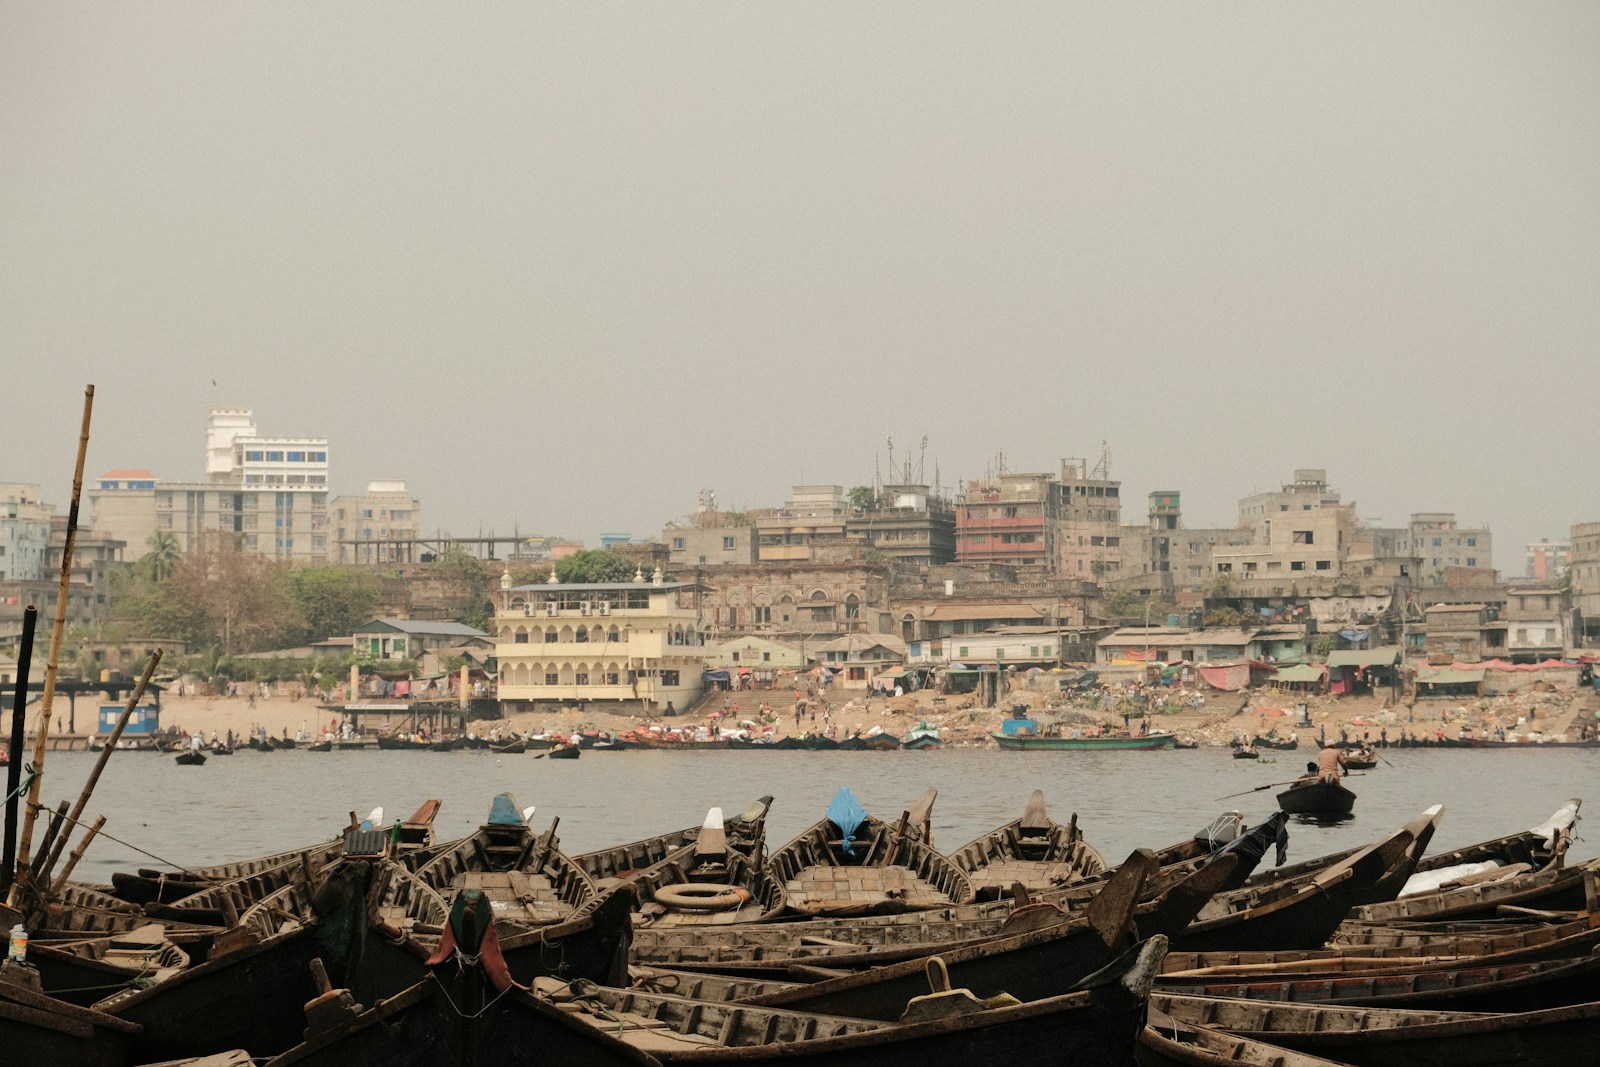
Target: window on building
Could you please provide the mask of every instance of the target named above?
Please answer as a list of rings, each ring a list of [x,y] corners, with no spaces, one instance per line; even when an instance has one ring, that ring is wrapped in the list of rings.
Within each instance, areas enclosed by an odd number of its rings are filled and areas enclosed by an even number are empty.
[[[1230,572],[1233,570],[1233,566],[1231,562],[1220,562],[1216,564],[1216,570],[1219,572]]]
[[[547,672],[544,676],[544,684],[548,686],[557,686],[559,683],[559,674],[554,672]]]
[[[1331,570],[1331,560],[1318,560],[1316,563],[1316,570],[1321,571],[1327,571]]]
[[[1266,569],[1269,572],[1282,570],[1282,565],[1280,561],[1268,561]]]
[[[245,452],[245,457],[247,461],[256,462],[262,462],[264,454],[262,450],[253,450]]]
[[[762,652],[762,662],[770,662],[771,658],[771,652]]]
[[[266,462],[283,462],[283,452],[279,451],[266,451]]]
[[[1466,540],[1466,547],[1476,547],[1476,537],[1467,537]]]
[[[301,463],[305,461],[305,453],[302,451],[290,451],[286,453],[286,459],[288,462]]]
[[[679,685],[679,671],[675,670],[661,670],[660,677],[662,686],[667,687],[675,687]]]
[[[529,636],[527,632],[519,630],[514,635],[514,643],[528,643],[529,639]]]
[[[574,677],[574,685],[585,686],[589,684],[589,676],[587,672],[577,672]]]
[[[735,537],[731,536],[724,536],[722,540],[722,546],[724,550],[733,550],[735,547]]]
[[[1477,567],[1477,562],[1476,557],[1467,557],[1466,562],[1466,566],[1471,567]]]
[[[674,550],[681,551],[685,549],[686,545],[686,540],[682,537],[674,537],[672,543],[672,547]]]
[[[1299,560],[1291,561],[1290,568],[1293,571],[1302,571],[1305,569],[1305,565],[1304,561]]]
[[[1243,567],[1244,571],[1247,573],[1252,573],[1256,572],[1258,565],[1255,561],[1245,561]]]
[[[1437,537],[1431,539],[1431,547],[1441,547],[1441,539]]]
[[[610,686],[615,686],[619,684],[619,672],[606,672],[603,676],[603,684]]]
[[[1309,530],[1295,530],[1292,536],[1292,543],[1297,544],[1305,544],[1309,545],[1314,543],[1314,532]]]
[[[544,643],[558,643],[559,637],[558,633],[553,629],[546,631],[544,635]]]

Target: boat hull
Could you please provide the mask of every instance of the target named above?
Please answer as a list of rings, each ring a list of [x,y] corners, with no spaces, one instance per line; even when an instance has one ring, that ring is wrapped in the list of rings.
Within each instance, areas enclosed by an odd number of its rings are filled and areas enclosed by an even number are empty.
[[[1297,783],[1277,796],[1279,807],[1290,814],[1317,815],[1346,815],[1352,812],[1356,797],[1354,793],[1337,782],[1318,781]]]
[[[1105,750],[1156,750],[1174,747],[1174,738],[1169,735],[1157,735],[1145,737],[1086,737],[1076,738],[1027,736],[991,734],[1002,749],[1027,751],[1040,750],[1096,751]]]

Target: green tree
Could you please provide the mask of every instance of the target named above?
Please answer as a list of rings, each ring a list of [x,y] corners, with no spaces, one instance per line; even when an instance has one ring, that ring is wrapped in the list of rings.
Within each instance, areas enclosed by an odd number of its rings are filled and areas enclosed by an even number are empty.
[[[873,489],[868,486],[856,486],[849,490],[847,496],[849,504],[853,507],[862,510],[869,510],[877,508],[877,498]]]
[[[305,624],[298,612],[287,566],[241,551],[235,539],[221,533],[205,536],[178,564],[168,579],[157,584],[143,606],[142,621],[152,634],[183,638],[194,650],[218,645],[224,654],[268,650],[300,636]]]
[[[367,571],[331,565],[314,565],[295,568],[290,575],[297,610],[304,623],[304,637],[308,640],[320,640],[328,637],[348,635],[353,628],[371,619],[380,599],[380,591],[376,579]]]
[[[558,561],[555,566],[558,578],[563,584],[586,583],[609,583],[630,581],[641,565],[638,561],[608,550],[592,549],[575,553]]]
[[[149,550],[139,561],[151,581],[158,583],[166,580],[171,576],[182,556],[176,535],[170,531],[158,530],[147,538],[146,545]]]
[[[486,564],[461,545],[450,544],[440,553],[433,565],[433,575],[445,584],[452,616],[465,624],[481,630],[488,630],[492,621],[492,613],[489,596],[493,580]]]

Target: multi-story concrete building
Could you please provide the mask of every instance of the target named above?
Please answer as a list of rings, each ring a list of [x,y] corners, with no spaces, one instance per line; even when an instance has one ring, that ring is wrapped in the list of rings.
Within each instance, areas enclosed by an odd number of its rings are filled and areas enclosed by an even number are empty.
[[[1487,527],[1460,527],[1454,513],[1415,513],[1410,518],[1405,535],[1396,549],[1398,555],[1422,558],[1424,568],[1419,583],[1426,585],[1444,585],[1446,569],[1454,567],[1493,569],[1492,535]]]
[[[1236,582],[1269,582],[1291,587],[1300,579],[1333,579],[1341,576],[1349,553],[1355,521],[1353,505],[1340,503],[1339,494],[1327,487],[1325,471],[1318,469],[1299,469],[1292,483],[1284,484],[1278,492],[1258,493],[1240,500],[1240,526],[1250,531],[1252,540],[1249,544],[1220,546],[1212,550],[1213,573],[1230,575]]]
[[[284,561],[321,562],[327,558],[328,546],[326,490],[308,492],[195,483],[160,482],[154,494],[157,529],[175,534],[181,553],[191,552],[207,534],[230,534],[241,551]]]
[[[757,528],[758,543],[757,558],[762,562],[837,561],[858,554],[858,546],[847,544],[846,531],[850,510],[842,485],[796,485],[785,507],[752,512]]]
[[[1057,561],[1056,538],[1060,529],[1062,491],[1060,483],[1049,473],[1006,473],[970,483],[963,498],[956,503],[956,562],[978,564],[998,563],[1031,570],[1053,570]]]
[[[1591,648],[1600,643],[1600,522],[1574,524],[1570,529],[1572,553],[1568,571],[1574,603],[1578,613],[1583,643]]]
[[[955,511],[952,503],[938,496],[925,484],[884,485],[879,491],[873,507],[853,509],[846,522],[846,539],[861,543],[866,550],[876,552],[906,566],[927,567],[951,562],[955,556]]]
[[[668,546],[670,563],[675,568],[702,566],[724,566],[749,565],[755,563],[757,558],[757,530],[752,525],[724,525],[691,526],[671,525],[662,530],[661,541]]]
[[[1571,540],[1553,540],[1547,538],[1527,544],[1524,577],[1538,582],[1556,582],[1564,577],[1572,560],[1573,546]]]
[[[1507,652],[1512,661],[1521,663],[1538,662],[1551,658],[1560,659],[1566,655],[1568,645],[1570,613],[1566,592],[1563,588],[1545,585],[1507,587],[1504,614],[1507,626]]]
[[[847,633],[880,633],[889,629],[889,587],[891,564],[880,560],[850,560],[835,562],[760,563],[755,565],[706,567],[692,572],[704,590],[701,604],[705,626],[716,638],[749,632],[810,639]]]
[[[54,510],[52,506],[41,502],[40,486],[20,483],[0,483],[0,581],[37,581],[43,578]]]
[[[1142,596],[1170,595],[1179,590],[1203,589],[1213,572],[1212,555],[1217,546],[1243,545],[1252,542],[1252,533],[1244,527],[1216,528],[1189,528],[1183,524],[1180,493],[1176,491],[1157,491],[1149,494],[1146,526],[1125,525],[1121,529],[1122,560],[1118,573],[1102,578],[1102,584],[1134,590]]]
[[[700,587],[690,582],[665,582],[659,569],[650,582],[577,584],[548,583],[512,587],[509,573],[502,579],[495,620],[499,672],[498,697],[508,714],[570,705],[604,703],[655,714],[684,711],[701,693],[707,641],[699,606]]]
[[[385,564],[414,562],[418,554],[418,539],[420,531],[420,502],[402,480],[368,481],[365,493],[335,497],[329,505],[331,537],[329,559],[342,564]]]
[[[129,558],[136,558],[148,551],[150,538],[157,530],[154,490],[158,481],[150,471],[141,469],[114,469],[87,483],[83,490],[89,504],[90,526],[100,534],[124,542]]]
[[[1108,479],[1104,465],[1091,471],[1084,459],[1063,459],[1059,482],[1060,504],[1057,516],[1058,528],[1054,538],[1056,572],[1065,577],[1088,580],[1116,577],[1121,568],[1121,523],[1120,482]]]

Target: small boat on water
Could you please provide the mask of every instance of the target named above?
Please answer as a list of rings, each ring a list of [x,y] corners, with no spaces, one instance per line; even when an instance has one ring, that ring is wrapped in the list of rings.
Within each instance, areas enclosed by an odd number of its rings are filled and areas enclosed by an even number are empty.
[[[1252,744],[1255,748],[1288,751],[1298,749],[1298,739],[1295,735],[1285,739],[1270,735],[1258,735],[1253,738]]]
[[[938,728],[930,726],[925,720],[907,733],[901,747],[906,749],[926,751],[939,749],[942,744]]]
[[[191,766],[196,766],[203,765],[206,761],[206,757],[203,751],[197,750],[190,750],[176,755],[175,760],[178,765]]]
[[[1033,791],[1020,817],[950,853],[950,859],[970,877],[978,900],[996,899],[1020,882],[1031,894],[1100,875],[1108,869],[1103,856],[1085,841],[1079,831],[1075,812],[1065,826],[1050,819],[1042,792]]]
[[[552,759],[570,759],[574,760],[580,758],[581,746],[569,744],[551,748],[542,753],[540,757]]]
[[[1237,759],[1255,760],[1259,759],[1259,753],[1253,746],[1241,746],[1233,750],[1232,758]]]
[[[419,879],[441,894],[457,895],[468,888],[483,891],[505,927],[533,928],[561,922],[596,898],[597,888],[583,868],[560,850],[556,835],[557,819],[544,834],[536,834],[527,823],[534,810],[522,811],[508,792],[495,796],[485,823],[473,834],[439,850],[415,871]]]
[[[769,875],[765,865],[734,846],[727,835],[721,808],[711,808],[695,839],[654,866],[638,874],[633,881],[644,903],[639,910],[639,923],[664,926],[721,926],[774,920],[784,912],[784,885]]]
[[[1351,814],[1357,795],[1338,781],[1326,781],[1316,776],[1309,776],[1296,781],[1286,790],[1276,795],[1280,809],[1293,814],[1320,816],[1333,816]]]
[[[704,824],[699,822],[693,826],[633,842],[577,855],[573,858],[597,883],[603,879],[630,879],[655,866],[699,840]],[[757,860],[764,849],[765,818],[774,798],[767,794],[750,803],[737,816],[724,821],[722,829],[726,845],[746,856]]]
[[[789,910],[805,915],[830,916],[886,914],[939,908],[974,900],[974,889],[969,879],[949,858],[934,850],[928,838],[935,790],[930,790],[892,826],[869,815],[848,787],[842,787],[830,805],[825,818],[773,853],[769,863],[773,876],[784,883]]]

